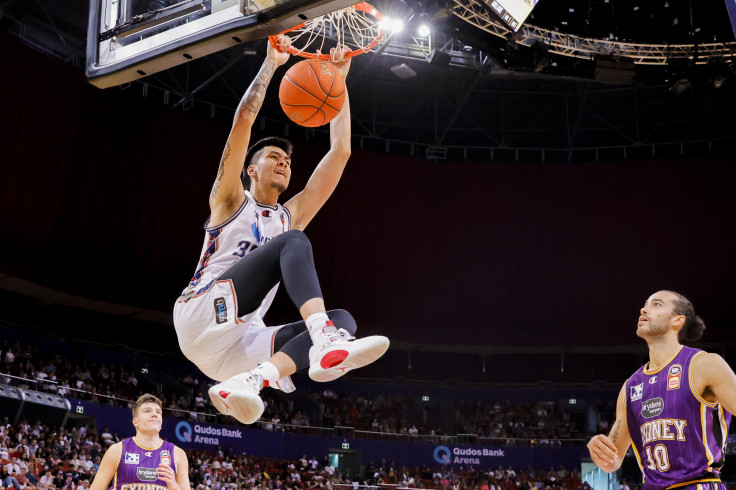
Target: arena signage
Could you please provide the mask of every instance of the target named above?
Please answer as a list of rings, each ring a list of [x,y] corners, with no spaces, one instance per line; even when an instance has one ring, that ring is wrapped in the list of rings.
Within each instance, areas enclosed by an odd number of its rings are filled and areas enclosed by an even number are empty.
[[[441,467],[446,464],[455,467],[497,468],[499,464],[523,467],[530,465],[534,467],[546,467],[564,465],[568,468],[578,466],[582,457],[588,457],[586,446],[572,447],[527,447],[507,446],[445,445],[361,439],[357,438],[332,437],[262,430],[241,426],[229,426],[165,417],[161,434],[162,438],[186,449],[213,450],[219,444],[224,451],[231,447],[236,452],[245,452],[265,457],[283,459],[297,459],[303,454],[326,455],[346,442],[352,451],[359,452],[362,465],[382,459],[400,461],[407,467],[420,466],[425,463],[431,467]],[[72,400],[72,407],[81,406],[86,414],[95,417],[97,430],[107,429],[112,433],[117,432],[120,437],[129,437],[135,434],[130,410],[81,400]]]
[[[479,465],[490,465],[499,460],[496,458],[501,458],[505,456],[505,450],[502,448],[494,448],[496,449],[477,447],[450,447],[441,445],[435,447],[433,454],[434,459],[437,463],[444,464]]]
[[[176,426],[175,431],[176,438],[182,443],[196,443],[214,446],[225,444],[232,444],[234,439],[243,439],[243,435],[241,429],[232,429],[221,426],[216,426],[195,422],[180,421]]]

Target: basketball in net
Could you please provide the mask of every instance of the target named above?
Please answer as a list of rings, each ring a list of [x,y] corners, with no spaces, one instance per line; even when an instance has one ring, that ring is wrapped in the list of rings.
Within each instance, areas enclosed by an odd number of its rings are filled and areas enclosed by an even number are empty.
[[[306,127],[318,127],[328,123],[341,111],[345,98],[346,91],[344,79],[332,62],[318,59],[305,59],[291,67],[284,76],[280,84],[279,95],[281,106],[285,113],[293,122]]]

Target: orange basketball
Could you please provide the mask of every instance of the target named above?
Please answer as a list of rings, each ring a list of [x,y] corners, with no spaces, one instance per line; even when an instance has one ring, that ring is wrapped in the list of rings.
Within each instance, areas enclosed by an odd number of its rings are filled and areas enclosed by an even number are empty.
[[[288,117],[297,124],[308,127],[317,127],[328,123],[341,111],[345,97],[345,84],[343,78],[331,62],[315,59],[306,59],[295,64],[285,74],[280,84],[279,95],[282,108]]]

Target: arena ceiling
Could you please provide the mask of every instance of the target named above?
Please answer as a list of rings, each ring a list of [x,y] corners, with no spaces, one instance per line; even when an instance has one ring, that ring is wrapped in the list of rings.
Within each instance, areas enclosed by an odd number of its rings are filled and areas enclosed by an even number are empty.
[[[729,145],[736,122],[733,62],[736,45],[725,2],[610,0],[578,0],[563,3],[541,0],[519,34],[498,29],[493,15],[473,0],[376,0],[376,5],[387,15],[404,20],[404,32],[392,35],[380,52],[356,57],[349,80],[355,132],[361,146],[441,160],[454,155],[461,158],[574,159],[577,150],[616,149],[616,158],[627,157],[627,150],[645,147],[645,153],[657,153],[657,146],[669,146],[673,152],[688,152],[681,143],[701,143],[699,149]],[[213,54],[122,87],[166,104],[207,117],[229,119],[247,84],[260,65],[266,47],[261,40]],[[88,4],[87,0],[1,0],[0,5],[0,28],[65,62],[80,68],[84,67]],[[610,51],[643,44],[653,45],[660,62],[629,64],[630,58]],[[262,117],[287,127],[274,90],[265,102]],[[449,55],[427,62],[428,50],[414,32],[421,22],[432,28],[430,48]],[[571,43],[578,47],[589,41],[596,52],[561,53],[560,44]],[[596,71],[600,61],[622,62],[630,70]],[[404,64],[417,75],[402,80],[391,69]],[[306,137],[326,137],[324,132],[309,130]],[[672,50],[674,46],[686,46],[685,50]]]

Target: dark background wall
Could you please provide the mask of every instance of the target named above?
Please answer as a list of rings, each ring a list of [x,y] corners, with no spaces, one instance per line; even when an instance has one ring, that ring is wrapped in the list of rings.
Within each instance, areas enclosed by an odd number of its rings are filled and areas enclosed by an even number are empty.
[[[736,209],[736,168],[733,155],[568,164],[453,161],[434,163],[420,159],[355,150],[338,190],[308,229],[328,306],[353,311],[363,333],[385,333],[395,340],[468,345],[601,345],[637,343],[634,333],[638,310],[650,293],[662,287],[678,290],[690,297],[710,327],[705,340],[731,340],[736,287],[735,237]],[[87,85],[82,75],[7,37],[0,38],[0,113],[0,273],[93,299],[168,312],[193,272],[203,237],[201,226],[208,214],[207,198],[229,125],[172,110],[123,89],[99,90]],[[300,189],[326,148],[296,138],[291,192]],[[277,323],[296,320],[297,312],[282,296],[272,309],[270,321]],[[174,329],[164,328],[148,334],[171,343]],[[69,320],[60,318],[57,328],[63,333]]]

